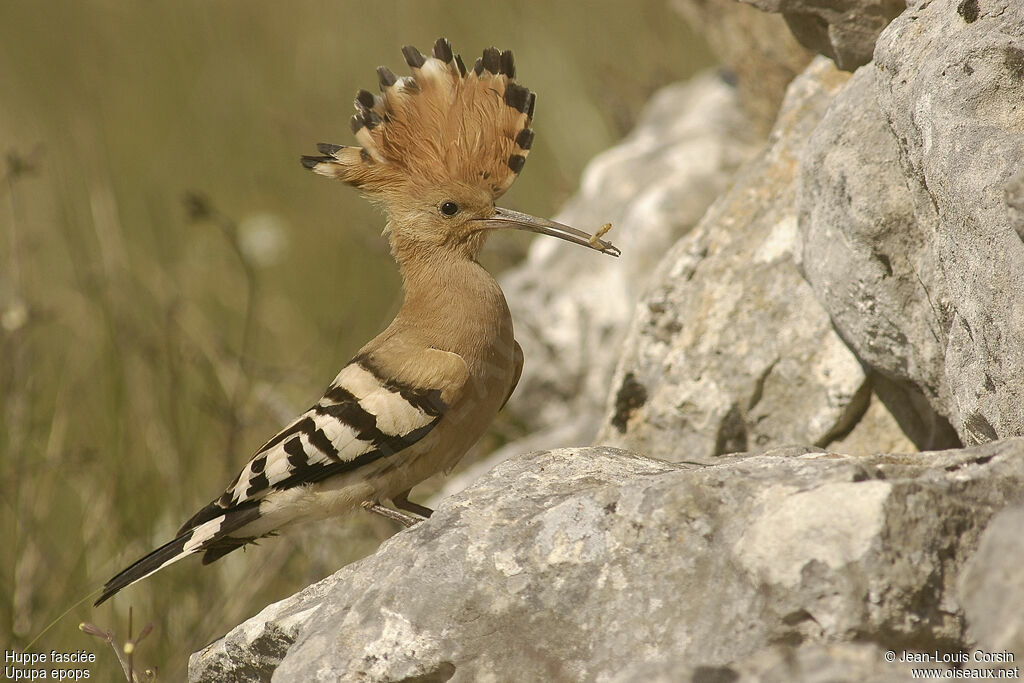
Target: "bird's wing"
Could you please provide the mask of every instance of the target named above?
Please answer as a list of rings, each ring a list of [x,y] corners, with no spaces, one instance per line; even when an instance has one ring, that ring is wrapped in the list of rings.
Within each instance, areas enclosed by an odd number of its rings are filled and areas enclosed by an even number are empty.
[[[524,361],[524,355],[521,347],[517,341],[514,341],[514,372],[513,377],[502,405],[503,409],[511,397],[521,377]]]
[[[432,350],[406,360],[409,368],[433,368],[426,375],[420,370],[412,383],[390,377],[375,367],[367,356],[357,357],[342,370],[320,400],[261,447],[220,497],[203,508],[184,524],[175,538],[142,558],[109,580],[96,604],[100,604],[121,589],[152,574],[186,556],[204,551],[204,565],[274,530],[246,536],[248,527],[262,518],[261,503],[277,491],[312,484],[397,454],[429,434],[449,409],[445,398],[459,393],[468,376],[464,361],[454,354]]]
[[[287,426],[260,448],[219,498],[202,509],[182,526],[179,534],[206,522],[228,510],[261,500],[271,492],[314,483],[350,471],[395,454],[420,440],[430,432],[447,410],[440,387],[404,385],[392,379],[378,376],[365,360],[356,359],[345,367],[317,403]]]

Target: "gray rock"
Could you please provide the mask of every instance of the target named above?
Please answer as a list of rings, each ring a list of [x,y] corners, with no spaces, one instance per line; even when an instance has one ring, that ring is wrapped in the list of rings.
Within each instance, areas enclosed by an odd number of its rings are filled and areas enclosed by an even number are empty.
[[[396,535],[374,554],[260,615],[192,658],[192,681],[242,680],[230,661],[253,677],[283,681],[509,680],[512,671],[516,680],[611,680],[646,661],[683,663],[712,670],[735,665],[777,643],[829,643],[856,640],[894,648],[961,648],[965,632],[956,592],[961,570],[994,512],[1018,497],[1024,481],[1024,440],[1009,440],[957,451],[856,458],[800,448],[721,458],[717,466],[678,466],[609,448],[583,448],[537,453],[509,460],[462,493],[443,502],[430,520]],[[256,672],[243,644],[269,629],[264,614],[292,614],[291,643],[277,667]],[[793,672],[828,658],[827,649],[801,654]],[[781,660],[762,654],[750,670],[783,670]],[[213,674],[202,663],[220,662]]]
[[[1020,106],[1024,77],[1024,8],[1018,3],[997,2],[984,5],[945,0],[922,4],[894,21],[878,40],[875,65],[859,72],[817,128],[801,164],[800,223],[804,241],[802,268],[845,338],[863,361],[893,381],[887,404],[906,406],[900,422],[915,442],[935,445],[952,440],[952,433],[928,412],[945,417],[965,444],[1024,434],[1024,344],[1024,246],[1020,233],[1020,169],[1024,160],[1024,111]]]
[[[500,278],[516,323],[516,334],[527,359],[520,382],[507,408],[534,431],[557,429],[547,447],[589,442],[597,431],[610,378],[618,358],[620,344],[645,280],[666,249],[694,226],[715,197],[728,185],[735,169],[752,156],[760,145],[739,105],[735,90],[715,75],[705,74],[685,83],[668,86],[655,95],[634,130],[623,142],[595,158],[586,169],[579,192],[555,219],[591,231],[610,221],[614,227],[608,237],[623,250],[622,258],[614,259],[553,240],[536,240],[525,262]]]
[[[975,443],[1024,433],[1024,335],[1024,244],[1012,223],[1004,189],[1024,164],[1024,108],[1020,107],[1024,90],[1024,4],[1010,0],[976,3],[938,0],[911,8],[884,31],[876,46],[876,99],[899,145],[901,163],[912,198],[916,219],[930,240],[948,297],[948,306],[938,310],[946,378],[952,397],[952,423],[965,443]]]
[[[1024,569],[1024,535],[1020,532],[1024,525],[1024,506],[1017,506],[1001,512],[995,516],[983,533],[978,549],[968,563],[960,582],[960,598],[968,624],[968,632],[975,646],[988,652],[1011,651],[1024,660]]]
[[[858,70],[834,101],[810,137],[801,157],[797,201],[802,249],[797,252],[799,268],[830,315],[835,326],[860,360],[890,379],[875,381],[876,388],[906,432],[921,449],[958,446],[958,438],[946,421],[956,416],[944,367],[944,333],[936,312],[949,307],[949,298],[930,239],[915,215],[913,202],[900,166],[898,144],[874,99],[875,69],[870,66]]]
[[[921,4],[894,21],[878,40],[877,64],[859,69],[815,130],[801,160],[799,208],[802,241],[801,268],[841,334],[862,361],[885,377],[875,386],[907,434],[921,447],[980,442],[1024,434],[1024,347],[1018,342],[1024,334],[1024,196],[1020,169],[1024,160],[1024,117],[1020,105],[1024,76],[1024,8],[1018,3],[975,4],[947,0]]]
[[[597,441],[669,460],[705,461],[720,454],[789,443],[825,444],[852,426],[867,406],[871,388],[860,364],[833,329],[829,317],[794,264],[793,251],[799,248],[795,202],[797,160],[810,133],[848,77],[820,57],[790,87],[768,148],[739,174],[732,188],[711,207],[697,228],[670,249],[656,271],[634,317],[612,385],[606,421]]]
[[[838,68],[851,71],[871,61],[876,40],[883,29],[907,7],[905,0],[739,0],[769,12],[780,13],[799,42],[806,47],[833,60]]]
[[[188,669],[190,681],[206,681],[222,683],[247,683],[252,681],[269,680],[271,674],[319,607],[319,602],[333,584],[333,576],[310,586],[289,598],[272,604],[219,639],[191,656]]]

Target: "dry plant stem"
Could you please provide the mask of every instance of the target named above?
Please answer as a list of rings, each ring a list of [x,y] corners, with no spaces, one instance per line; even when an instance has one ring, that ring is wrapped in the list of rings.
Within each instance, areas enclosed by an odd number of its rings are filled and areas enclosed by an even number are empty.
[[[128,668],[127,669],[128,679],[130,683],[135,680],[134,673],[133,659],[134,657],[134,646],[130,648],[133,628],[133,608],[129,605],[128,630],[128,639],[122,649],[122,650],[126,656]]]
[[[9,365],[0,377],[0,387],[5,397],[0,407],[3,422],[7,423],[5,451],[14,455],[13,472],[23,472],[26,415],[28,402],[27,393],[28,382],[23,375],[29,364],[26,360],[26,349],[21,336],[11,334],[5,341],[5,359]],[[7,275],[15,304],[23,302],[20,270],[21,250],[18,202],[15,189],[18,181],[35,168],[16,151],[11,149],[7,154],[3,186],[6,190],[10,212],[10,249]],[[31,593],[19,580],[18,566],[23,537],[30,536],[31,530],[26,535],[24,527],[31,516],[22,516],[24,503],[22,486],[13,486],[14,529],[11,538],[11,546],[9,575],[12,585],[10,596],[11,633],[17,633],[24,630],[25,622]]]
[[[136,683],[132,678],[130,672],[129,664],[124,657],[121,648],[117,646],[114,635],[112,631],[104,631],[94,624],[88,623],[84,623],[80,625],[80,629],[84,632],[104,640],[113,650],[129,683]]]
[[[197,192],[188,192],[184,199],[185,207],[193,222],[210,221],[218,228],[240,264],[246,284],[246,299],[242,335],[235,367],[235,376],[232,386],[225,386],[225,392],[228,396],[226,414],[229,424],[225,448],[227,453],[235,453],[240,435],[242,420],[239,413],[251,386],[248,364],[251,349],[259,296],[259,283],[256,270],[242,247],[237,222],[217,208],[208,198]]]
[[[136,638],[131,637],[133,610],[129,607],[129,636],[123,646],[118,646],[114,633],[109,630],[105,631],[94,624],[88,622],[80,624],[79,628],[83,632],[103,640],[113,649],[128,683],[142,683],[134,668],[134,652],[139,643],[152,631],[152,623],[147,624]],[[146,670],[144,681],[156,681],[156,671]]]
[[[234,452],[240,432],[241,420],[238,413],[249,389],[248,360],[250,353],[257,308],[258,288],[258,279],[253,265],[246,256],[240,242],[238,227],[236,222],[218,210],[213,208],[212,217],[231,247],[241,265],[246,282],[246,302],[243,327],[243,333],[237,363],[237,374],[231,393],[228,407],[231,426],[228,437],[227,448],[228,453]]]

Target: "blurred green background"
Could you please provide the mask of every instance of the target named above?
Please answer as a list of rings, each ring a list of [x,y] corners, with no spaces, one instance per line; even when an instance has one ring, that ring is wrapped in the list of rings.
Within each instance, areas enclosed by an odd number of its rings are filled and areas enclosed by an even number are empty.
[[[217,495],[257,446],[317,397],[352,353],[387,323],[399,304],[399,279],[380,234],[384,219],[352,190],[304,171],[297,160],[319,141],[348,143],[352,96],[359,87],[375,88],[377,64],[405,72],[399,46],[410,42],[426,53],[438,35],[446,35],[469,64],[490,44],[515,50],[520,81],[538,93],[535,142],[526,170],[502,204],[550,217],[575,188],[586,161],[626,133],[651,91],[708,65],[706,49],[662,0],[563,2],[358,2],[7,0],[0,2],[0,250],[0,571],[0,645],[21,649],[55,617],[126,564],[171,537],[181,521]],[[395,529],[387,520],[358,514],[248,548],[204,569],[191,558],[127,590],[100,609],[80,605],[35,644],[35,651],[88,649],[98,655],[91,677],[116,681],[117,663],[103,643],[77,630],[87,620],[126,638],[129,605],[137,625],[152,621],[155,631],[138,647],[137,664],[160,667],[160,680],[183,680],[189,654],[264,607],[370,552]],[[530,238],[515,233],[491,240],[486,263],[497,271],[520,259]],[[480,451],[515,436],[523,427],[500,420]]]

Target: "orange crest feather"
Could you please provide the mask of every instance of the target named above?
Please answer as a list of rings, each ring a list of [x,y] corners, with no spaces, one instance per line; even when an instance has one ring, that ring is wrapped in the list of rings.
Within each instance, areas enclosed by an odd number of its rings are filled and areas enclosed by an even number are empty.
[[[409,45],[402,50],[413,75],[397,79],[387,67],[379,67],[380,97],[361,89],[356,96],[352,128],[361,147],[318,144],[322,157],[303,157],[303,164],[318,174],[338,178],[370,194],[408,190],[409,186],[460,183],[482,188],[497,198],[509,188],[524,165],[534,136],[530,127],[536,95],[514,81],[515,70],[512,52],[488,48],[469,71],[444,37],[434,44],[433,57],[426,57]]]

